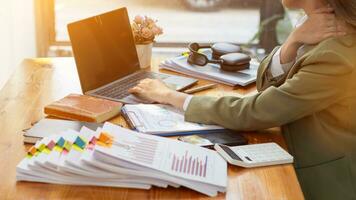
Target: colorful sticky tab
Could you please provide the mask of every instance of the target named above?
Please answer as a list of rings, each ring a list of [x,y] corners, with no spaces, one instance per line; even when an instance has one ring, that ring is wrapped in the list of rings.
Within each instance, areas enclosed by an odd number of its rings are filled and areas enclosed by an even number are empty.
[[[63,147],[57,145],[52,149],[59,152],[62,152],[63,151]]]
[[[64,155],[66,155],[70,152],[68,150],[64,149],[63,148],[62,154]]]
[[[52,150],[56,144],[52,139],[49,143],[46,144],[48,145],[46,145],[49,150]]]
[[[75,141],[74,143],[79,147],[82,149],[84,149],[86,145],[86,142],[82,137],[78,136]]]
[[[37,150],[35,146],[33,146],[28,150],[28,154],[32,155],[32,156],[36,154]]]
[[[38,151],[42,152],[46,147],[46,145],[42,143],[43,144],[39,144],[41,145],[37,148],[38,150]]]
[[[89,143],[95,145],[97,141],[97,138],[95,137],[93,137],[90,141]]]
[[[76,144],[75,144],[71,147],[74,149],[80,152],[83,152],[85,150],[83,149]]]
[[[60,147],[63,147],[65,143],[65,141],[63,137],[62,137],[57,141],[57,145]]]
[[[66,140],[63,146],[63,148],[67,150],[67,151],[71,151],[70,150],[72,146],[72,143],[71,143],[67,141]]]
[[[103,143],[109,144],[112,143],[113,139],[113,138],[110,134],[103,132],[102,132],[99,137],[99,141]]]
[[[42,153],[49,154],[50,154],[51,150],[47,148],[46,148],[44,149],[43,149]]]
[[[110,134],[103,132],[99,135],[98,141],[97,139],[96,143],[97,145],[105,147],[111,147],[111,146],[113,143],[113,138]]]
[[[95,144],[91,143],[89,143],[87,147],[88,150],[94,150]]]

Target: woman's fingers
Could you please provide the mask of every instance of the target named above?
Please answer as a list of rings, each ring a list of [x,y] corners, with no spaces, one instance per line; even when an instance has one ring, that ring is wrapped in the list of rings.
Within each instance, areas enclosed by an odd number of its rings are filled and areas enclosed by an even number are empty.
[[[335,20],[336,19],[336,15],[333,13],[321,13],[323,14],[319,14],[321,15],[325,18],[329,20]]]
[[[338,30],[339,29],[335,26],[330,26],[332,27],[328,27],[325,32],[329,33],[332,32],[337,32]]]
[[[334,32],[330,32],[326,33],[323,35],[323,39],[326,39],[332,37],[344,36],[346,33],[345,32],[335,31]]]
[[[326,34],[325,34],[323,38],[325,39],[333,37],[335,37],[335,33],[328,33]]]
[[[346,22],[342,21],[337,21],[337,30],[340,31],[347,32],[347,28],[348,30]]]
[[[142,93],[143,91],[141,87],[136,86],[128,90],[129,93]]]
[[[317,9],[312,13],[316,14],[329,13],[333,13],[334,11],[334,9],[330,7],[326,7],[324,8]]]
[[[150,82],[152,80],[150,79],[144,79],[140,81],[139,80],[139,84],[146,84]]]
[[[346,32],[347,28],[346,29],[346,24],[342,22],[337,20],[338,19],[333,19],[335,20],[331,20],[327,21],[326,25],[325,32],[342,32],[340,33]]]
[[[325,23],[326,26],[329,27],[336,27],[337,26],[337,22],[336,19],[327,19]]]

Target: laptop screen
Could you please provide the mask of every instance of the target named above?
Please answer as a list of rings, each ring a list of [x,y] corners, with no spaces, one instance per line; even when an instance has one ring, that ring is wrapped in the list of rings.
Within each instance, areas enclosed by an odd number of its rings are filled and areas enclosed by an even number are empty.
[[[122,8],[107,13],[72,23],[68,25],[68,30],[71,42],[83,93],[97,88],[133,73],[139,70],[139,62],[132,33],[128,14],[126,8]]]

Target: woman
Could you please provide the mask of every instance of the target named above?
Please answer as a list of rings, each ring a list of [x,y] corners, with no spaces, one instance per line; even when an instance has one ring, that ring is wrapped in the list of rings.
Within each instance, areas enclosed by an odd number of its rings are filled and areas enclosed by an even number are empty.
[[[217,98],[204,96],[194,97],[168,89],[161,81],[146,79],[130,91],[141,97],[161,103],[172,105],[185,111],[185,117],[187,121],[211,124],[218,124],[228,128],[242,131],[259,130],[278,126],[282,126],[283,134],[288,145],[289,150],[295,159],[294,165],[304,194],[307,199],[356,199],[356,74],[356,0],[282,0],[285,7],[303,9],[307,15],[304,20],[291,34],[282,47],[278,47],[262,62],[258,72],[257,87],[259,93],[253,96],[244,98],[230,97]]]

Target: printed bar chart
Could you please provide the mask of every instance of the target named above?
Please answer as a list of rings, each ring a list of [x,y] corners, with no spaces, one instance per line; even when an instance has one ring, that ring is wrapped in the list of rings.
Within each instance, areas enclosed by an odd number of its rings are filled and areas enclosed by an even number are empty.
[[[203,159],[196,157],[194,158],[186,151],[184,155],[183,156],[179,156],[175,154],[173,154],[171,165],[171,170],[176,172],[194,176],[205,177],[206,177],[207,172],[208,156],[207,156]]]
[[[123,149],[129,153],[129,157],[133,160],[147,164],[153,164],[155,155],[158,147],[158,142],[152,139],[141,137],[137,137],[136,140],[119,140],[114,142],[114,145],[118,146]]]

